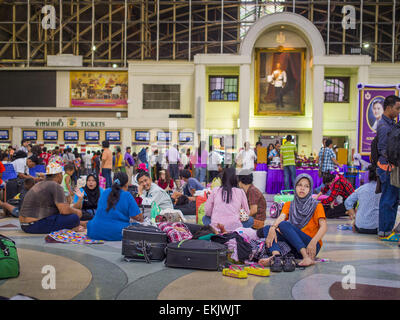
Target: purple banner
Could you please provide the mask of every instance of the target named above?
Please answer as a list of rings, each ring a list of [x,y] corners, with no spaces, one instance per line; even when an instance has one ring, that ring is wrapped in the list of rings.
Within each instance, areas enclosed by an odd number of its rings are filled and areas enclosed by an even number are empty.
[[[377,123],[381,119],[383,112],[383,104],[386,97],[390,95],[398,95],[398,89],[396,85],[388,86],[375,86],[358,84],[359,94],[359,104],[358,139],[358,153],[365,156],[370,154],[372,141],[376,135]]]

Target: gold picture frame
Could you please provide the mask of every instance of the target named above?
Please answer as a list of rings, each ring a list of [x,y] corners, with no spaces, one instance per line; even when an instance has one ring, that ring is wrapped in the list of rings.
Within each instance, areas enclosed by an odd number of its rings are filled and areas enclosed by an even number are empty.
[[[254,104],[254,114],[261,116],[300,116],[305,114],[305,69],[306,63],[305,58],[306,48],[289,48],[279,47],[277,48],[257,48],[255,52],[255,80],[254,85],[255,89]],[[275,83],[275,78],[277,74],[282,76],[276,78],[282,81],[286,78],[286,84],[283,88],[279,88],[279,82]],[[273,70],[275,65],[276,68],[278,62],[284,66],[279,71]],[[283,93],[275,95],[275,91]],[[288,69],[286,74],[286,67]]]

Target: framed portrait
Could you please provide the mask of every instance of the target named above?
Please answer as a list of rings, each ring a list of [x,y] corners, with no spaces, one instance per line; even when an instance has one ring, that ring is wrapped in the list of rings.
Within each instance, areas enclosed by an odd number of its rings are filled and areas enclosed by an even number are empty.
[[[273,49],[256,49],[255,72],[255,115],[304,115],[305,106],[305,48],[291,49],[282,47]]]

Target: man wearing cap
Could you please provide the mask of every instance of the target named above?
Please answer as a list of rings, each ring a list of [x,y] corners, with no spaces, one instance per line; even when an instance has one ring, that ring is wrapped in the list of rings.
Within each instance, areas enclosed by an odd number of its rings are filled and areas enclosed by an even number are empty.
[[[19,218],[22,230],[27,233],[38,234],[45,234],[64,229],[72,229],[76,231],[83,231],[80,225],[80,218],[83,216],[81,210],[73,208],[67,203],[61,183],[63,178],[63,169],[61,165],[55,162],[51,162],[46,168],[46,179],[32,187],[25,196],[19,215]]]

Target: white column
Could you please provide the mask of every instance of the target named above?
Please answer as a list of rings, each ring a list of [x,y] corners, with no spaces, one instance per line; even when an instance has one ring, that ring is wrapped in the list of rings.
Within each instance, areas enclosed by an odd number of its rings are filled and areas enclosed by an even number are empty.
[[[22,128],[20,127],[12,127],[12,145],[13,147],[17,147],[17,149],[21,146],[22,134]]]
[[[312,151],[318,153],[322,143],[323,133],[323,115],[324,93],[324,66],[318,65],[313,65],[313,103],[312,126]]]
[[[206,94],[206,66],[203,64],[195,64],[195,99],[194,103],[195,109],[196,131],[196,135],[200,135],[205,128],[206,112],[205,108]]]
[[[122,146],[121,145],[122,150],[122,154],[125,154],[126,149],[128,146],[132,148],[132,129],[130,128],[122,128],[121,136]]]
[[[353,132],[352,137],[349,137],[349,152],[351,157],[351,152],[353,148],[357,154],[358,150],[358,148],[357,150],[359,135],[358,137],[359,132],[358,128],[359,124],[358,125],[359,117],[359,108],[358,97],[359,93],[357,89],[357,94],[354,105],[354,108],[352,108],[351,119],[356,121],[357,125],[354,129],[354,134]],[[369,67],[367,66],[359,66],[357,74],[357,84],[361,83],[361,84],[365,85],[369,83]]]
[[[249,130],[250,110],[249,112],[250,104],[250,64],[240,64],[239,89],[239,103],[240,107],[239,114],[239,132],[240,132],[237,143],[238,143],[238,147],[242,147],[245,141],[249,141],[250,135]]]

